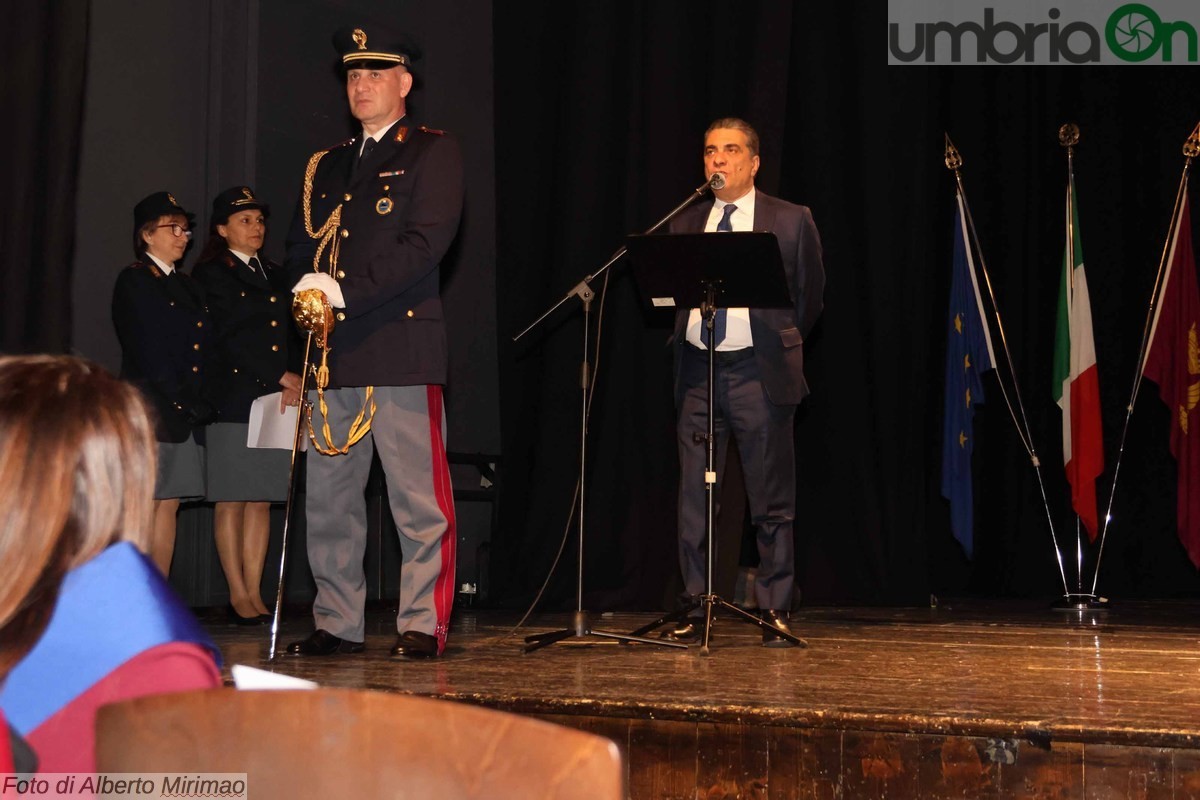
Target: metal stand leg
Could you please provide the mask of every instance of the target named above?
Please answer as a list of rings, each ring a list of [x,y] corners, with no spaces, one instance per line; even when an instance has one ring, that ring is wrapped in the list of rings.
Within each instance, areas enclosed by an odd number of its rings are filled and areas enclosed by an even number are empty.
[[[590,303],[594,293],[585,281],[575,288],[583,303],[584,312],[583,329],[583,358],[581,375],[582,395],[579,472],[577,595],[576,607],[571,627],[525,637],[523,653],[528,653],[564,640],[592,636],[627,642],[634,642],[686,649],[686,644],[647,638],[632,634],[622,634],[593,628],[588,613],[582,609],[583,591],[583,563],[585,520],[585,489],[586,451],[590,363],[589,357]]]

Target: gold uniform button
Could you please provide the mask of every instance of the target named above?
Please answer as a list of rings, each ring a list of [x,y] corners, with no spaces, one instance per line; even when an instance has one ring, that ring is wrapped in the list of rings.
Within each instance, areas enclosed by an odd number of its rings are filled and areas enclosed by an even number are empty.
[[[275,303],[277,301],[277,297],[275,296],[270,296],[269,300],[271,303]]]
[[[407,317],[412,318],[414,315],[414,311],[410,309],[406,313]]]
[[[345,319],[345,314],[341,312],[337,313],[336,318],[339,321],[344,321]]]
[[[343,228],[340,232],[341,237],[344,239],[348,238],[350,234],[348,230],[348,229]]]
[[[270,326],[273,327],[277,327],[279,322],[275,320],[271,320],[270,322]]]
[[[193,343],[193,349],[194,351],[198,351],[202,348],[201,347],[199,343],[195,343],[194,345]]]
[[[201,321],[197,321],[196,325],[198,328],[202,328],[203,326],[203,322]]]
[[[340,270],[338,270],[336,277],[339,279],[343,279],[345,276],[345,272]]]
[[[346,193],[345,195],[344,193],[344,201],[349,201],[352,199],[352,195],[350,193]]]
[[[199,366],[193,366],[192,368],[192,372],[197,374],[200,370]]]
[[[241,297],[245,297],[246,295],[246,294],[243,290],[240,294]]]
[[[238,373],[238,368],[234,367],[232,371],[236,374]]]
[[[174,307],[176,305],[175,301],[169,301],[169,305],[170,307]]]
[[[279,347],[278,345],[272,345],[271,350],[274,352],[278,352],[280,348]]]

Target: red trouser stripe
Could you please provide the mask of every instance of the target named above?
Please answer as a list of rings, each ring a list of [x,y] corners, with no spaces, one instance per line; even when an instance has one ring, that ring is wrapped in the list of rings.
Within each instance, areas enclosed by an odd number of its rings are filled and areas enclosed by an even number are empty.
[[[437,620],[436,631],[439,655],[444,649],[446,642],[454,595],[457,535],[453,493],[443,434],[443,406],[442,387],[438,385],[427,385],[427,396],[432,462],[432,477],[436,501],[447,522],[440,547],[441,566],[435,587],[434,601]]]

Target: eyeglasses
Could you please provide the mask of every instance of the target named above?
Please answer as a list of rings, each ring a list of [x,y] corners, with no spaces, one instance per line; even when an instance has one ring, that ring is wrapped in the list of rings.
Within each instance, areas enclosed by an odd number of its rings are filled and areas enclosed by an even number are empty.
[[[169,223],[169,224],[156,225],[156,229],[167,228],[171,228],[175,238],[183,237],[191,239],[194,232],[177,223]]]

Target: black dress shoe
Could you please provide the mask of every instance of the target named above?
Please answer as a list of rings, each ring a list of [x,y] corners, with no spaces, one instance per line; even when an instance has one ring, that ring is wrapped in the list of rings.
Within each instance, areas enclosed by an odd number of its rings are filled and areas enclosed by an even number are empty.
[[[227,614],[229,619],[239,626],[257,626],[266,624],[272,620],[272,617],[265,615],[257,615],[250,617],[244,617],[239,614],[233,606],[227,606]]]
[[[398,636],[396,643],[390,651],[393,657],[403,657],[413,659],[421,659],[434,658],[438,656],[438,642],[435,636],[417,631],[406,631]]]
[[[689,618],[684,621],[675,624],[675,626],[660,633],[660,639],[688,644],[700,642],[704,620]]]
[[[342,639],[318,628],[305,640],[289,644],[287,648],[287,654],[302,656],[327,656],[337,654],[350,654],[359,653],[364,650],[364,644],[360,642],[354,642]]]
[[[789,626],[789,616],[787,611],[773,610],[767,610],[761,613],[763,621],[783,632],[794,636]],[[797,644],[766,628],[762,628],[762,643],[763,647],[782,648],[797,646]],[[800,639],[799,646],[807,646],[806,642]]]

